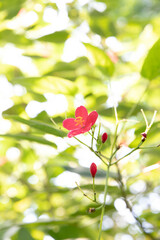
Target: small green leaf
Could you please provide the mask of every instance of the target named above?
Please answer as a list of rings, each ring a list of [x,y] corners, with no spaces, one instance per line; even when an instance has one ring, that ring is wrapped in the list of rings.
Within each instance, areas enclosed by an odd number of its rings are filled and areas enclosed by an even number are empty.
[[[36,142],[41,144],[48,145],[55,148],[57,147],[56,144],[41,137],[30,135],[30,133],[20,133],[16,134],[0,134],[0,137],[3,137],[12,138],[18,141],[21,140],[27,140],[32,142]]]
[[[44,123],[39,121],[31,120],[24,119],[18,116],[14,115],[10,115],[4,114],[3,116],[4,118],[11,119],[18,122],[22,123],[39,130],[45,133],[51,134],[59,137],[63,137],[66,136],[66,133],[60,130],[55,128],[51,125],[47,124]]]
[[[107,53],[106,53],[101,49],[90,44],[86,44],[86,43],[84,44],[87,49],[88,54],[88,58],[91,63],[92,64],[98,68],[103,74],[107,75],[112,76],[114,71],[114,65],[108,56]]]
[[[44,36],[37,39],[37,40],[42,41],[57,43],[62,43],[66,41],[69,35],[70,34],[66,31],[60,31],[50,34]]]
[[[141,73],[142,76],[151,80],[159,76],[160,76],[160,38],[152,47],[149,51],[148,55],[147,56],[144,61],[142,68]]]

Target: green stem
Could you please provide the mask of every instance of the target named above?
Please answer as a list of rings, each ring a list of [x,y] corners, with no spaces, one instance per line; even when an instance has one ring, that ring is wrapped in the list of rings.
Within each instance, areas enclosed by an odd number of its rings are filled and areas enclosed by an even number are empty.
[[[97,139],[91,134],[93,133],[88,132],[93,138],[93,139],[97,141]]]
[[[116,148],[114,152],[114,150],[116,143],[117,139],[117,135],[118,127],[119,123],[118,118],[116,106],[114,106],[116,121],[116,126],[114,138],[113,144],[111,150],[111,156],[110,156],[107,170],[106,175],[106,179],[104,193],[104,198],[102,208],[100,223],[99,230],[98,240],[102,239],[101,238],[102,230],[103,218],[105,209],[106,201],[107,194],[108,190],[108,185],[109,171],[111,164],[112,159],[115,154],[116,153],[118,149]]]
[[[94,200],[96,203],[96,198],[95,185],[95,181],[94,180],[95,178],[93,176],[93,190],[94,196]]]
[[[110,158],[105,156],[102,154],[100,154],[102,153],[98,151],[97,153],[102,157],[106,159],[107,160],[111,159]]]
[[[86,144],[77,138],[75,136],[74,138],[83,145],[90,149],[98,158],[100,158],[101,161],[107,166],[109,165],[103,160],[99,154]]]
[[[107,167],[108,165],[101,157],[98,153],[91,148],[90,149],[99,159],[100,157],[100,159]]]
[[[98,140],[100,137],[100,135],[101,123],[99,123],[98,136]]]
[[[100,222],[99,233],[98,240],[100,240],[101,239],[102,227],[104,213],[105,209],[106,199],[108,189],[108,185],[109,171],[110,165],[108,165],[108,168],[106,174],[105,191],[104,189],[104,201],[102,207],[101,217]]]
[[[111,154],[109,161],[107,170],[106,175],[106,179],[104,193],[104,199],[102,207],[101,217],[100,222],[99,233],[98,240],[102,239],[101,238],[102,230],[103,219],[105,210],[106,201],[106,198],[108,190],[108,185],[109,171],[111,164],[112,159],[114,155],[118,149],[117,148],[114,152],[114,146],[115,148],[117,138],[118,124],[118,118],[116,114],[116,124],[115,135],[112,147]]]
[[[83,191],[77,183],[78,182],[75,182],[78,188],[86,198],[87,198],[91,201],[96,203],[99,204],[99,202],[98,202],[95,200],[94,200],[84,193]]]
[[[116,126],[114,139],[111,150],[111,156],[113,153],[113,151],[116,143],[117,137],[118,125],[120,124],[116,123]]]
[[[135,148],[127,154],[119,159],[112,163],[111,162],[111,166],[118,163],[118,162],[128,156],[135,151],[141,148],[139,147],[144,143],[141,141],[136,148]]]
[[[90,147],[86,144],[80,140],[78,138],[74,137],[77,141],[84,145],[88,148],[90,149]]]
[[[160,145],[156,145],[158,146],[153,146],[143,147],[138,148],[140,149],[154,149],[160,147]]]
[[[93,145],[94,135],[94,130],[93,128],[92,133],[91,146],[92,150],[93,149]]]

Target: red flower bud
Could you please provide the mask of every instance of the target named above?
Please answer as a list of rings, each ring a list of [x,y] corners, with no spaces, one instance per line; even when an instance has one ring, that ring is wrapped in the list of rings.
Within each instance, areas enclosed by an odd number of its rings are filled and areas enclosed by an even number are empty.
[[[92,163],[90,167],[90,172],[93,178],[95,177],[97,171],[97,167],[95,163]]]
[[[103,133],[101,139],[103,144],[104,143],[105,143],[108,137],[108,135],[105,131],[105,133]]]
[[[147,137],[147,133],[143,132],[142,134],[141,132],[142,138],[143,143],[145,141]]]

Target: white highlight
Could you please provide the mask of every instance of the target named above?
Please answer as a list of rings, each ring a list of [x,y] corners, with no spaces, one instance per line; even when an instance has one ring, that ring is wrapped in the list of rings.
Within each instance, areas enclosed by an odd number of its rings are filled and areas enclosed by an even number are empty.
[[[18,159],[20,156],[20,150],[19,149],[15,147],[12,147],[8,149],[6,153],[6,156],[9,161],[13,162],[17,160],[18,160]]]
[[[79,184],[80,179],[80,175],[78,174],[67,171],[64,172],[54,179],[51,180],[53,181],[55,185],[65,187],[72,188],[76,187],[75,181],[76,182],[78,182]]]

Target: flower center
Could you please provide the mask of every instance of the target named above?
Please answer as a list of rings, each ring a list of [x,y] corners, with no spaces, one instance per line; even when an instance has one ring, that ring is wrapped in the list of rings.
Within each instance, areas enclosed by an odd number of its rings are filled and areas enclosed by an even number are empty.
[[[82,128],[84,125],[84,121],[82,117],[80,115],[78,118],[77,116],[75,120],[76,124],[74,125],[78,126],[79,124]]]

